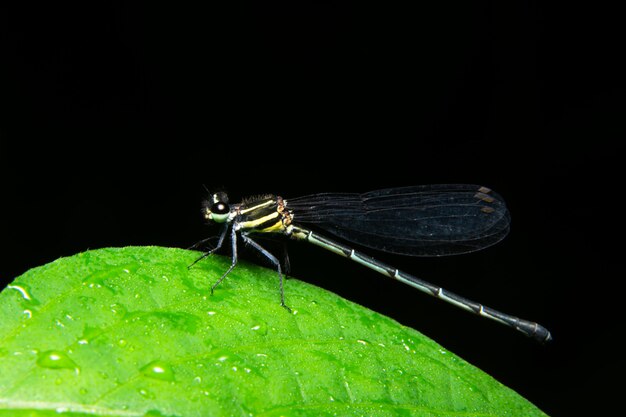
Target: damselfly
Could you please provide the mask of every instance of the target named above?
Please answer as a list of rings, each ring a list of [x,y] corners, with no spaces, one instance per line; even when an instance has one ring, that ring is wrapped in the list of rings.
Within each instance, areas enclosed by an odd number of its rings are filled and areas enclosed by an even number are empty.
[[[283,235],[296,240],[303,240],[350,259],[375,271],[470,312],[496,321],[516,329],[542,343],[551,339],[549,331],[541,325],[506,314],[465,298],[415,277],[335,240],[312,231],[305,224],[322,229],[344,240],[384,252],[413,256],[440,256],[467,253],[483,249],[500,241],[509,231],[510,219],[508,211],[501,197],[487,187],[460,184],[456,185],[430,185],[383,189],[362,194],[346,193],[325,193],[290,199],[272,195],[250,198],[238,204],[230,204],[227,194],[223,192],[214,193],[203,205],[203,214],[207,220],[224,225],[216,247],[202,255],[194,264],[221,248],[230,229],[230,242],[232,250],[232,264],[211,288],[211,293],[236,266],[238,258],[237,243],[238,237],[265,257],[275,266],[279,276],[281,305],[288,309],[285,303],[281,264],[277,257],[253,240],[251,236],[265,234]]]

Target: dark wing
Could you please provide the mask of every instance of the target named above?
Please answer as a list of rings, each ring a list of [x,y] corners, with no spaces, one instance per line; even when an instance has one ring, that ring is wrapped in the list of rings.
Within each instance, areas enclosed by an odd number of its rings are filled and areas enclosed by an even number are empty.
[[[287,208],[292,211],[294,224],[304,223],[313,224],[337,236],[354,243],[386,252],[415,256],[440,256],[466,253],[483,249],[500,241],[509,232],[510,218],[504,202],[498,194],[487,188],[475,185],[456,184],[452,185],[429,185],[384,189],[361,194],[319,194],[287,200]]]

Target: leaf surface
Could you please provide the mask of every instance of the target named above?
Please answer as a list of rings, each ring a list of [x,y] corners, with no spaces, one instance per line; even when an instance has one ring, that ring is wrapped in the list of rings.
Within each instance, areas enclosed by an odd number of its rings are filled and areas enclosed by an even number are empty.
[[[274,271],[241,262],[210,297],[210,287],[230,265],[230,260],[215,255],[187,269],[199,252],[159,247],[127,247],[88,251],[27,271],[0,293],[0,416],[143,416],[147,417],[244,416],[473,416],[546,416],[540,410],[508,388],[414,330],[323,290],[291,278],[284,288],[292,314],[279,305],[278,279]]]

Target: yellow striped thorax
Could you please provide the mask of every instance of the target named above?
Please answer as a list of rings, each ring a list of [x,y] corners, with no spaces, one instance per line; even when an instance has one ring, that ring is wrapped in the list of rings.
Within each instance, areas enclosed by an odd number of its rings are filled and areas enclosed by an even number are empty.
[[[258,233],[278,233],[285,232],[291,223],[292,216],[290,212],[286,210],[284,201],[280,196],[271,196],[257,197],[242,203],[236,207],[237,212],[236,221],[239,226],[240,230]]]
[[[253,233],[288,233],[288,227],[291,223],[292,217],[291,213],[285,207],[285,202],[281,197],[273,195],[254,197],[232,206],[228,205],[228,197],[226,193],[221,192],[212,194],[211,199],[205,202],[203,210],[204,217],[208,220],[214,221],[217,223],[229,223],[233,222],[237,230]]]

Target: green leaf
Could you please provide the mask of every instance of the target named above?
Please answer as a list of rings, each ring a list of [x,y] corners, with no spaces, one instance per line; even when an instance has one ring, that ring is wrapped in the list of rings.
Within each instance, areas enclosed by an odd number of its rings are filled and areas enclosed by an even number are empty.
[[[412,329],[316,287],[290,278],[284,288],[292,314],[280,306],[276,272],[241,262],[210,297],[210,287],[229,265],[231,260],[216,256],[203,260],[190,269],[186,268],[198,257],[198,252],[158,247],[131,247],[88,251],[26,272],[0,293],[0,416],[145,416],[149,417],[238,416],[525,416],[546,416],[540,410],[500,383]]]

